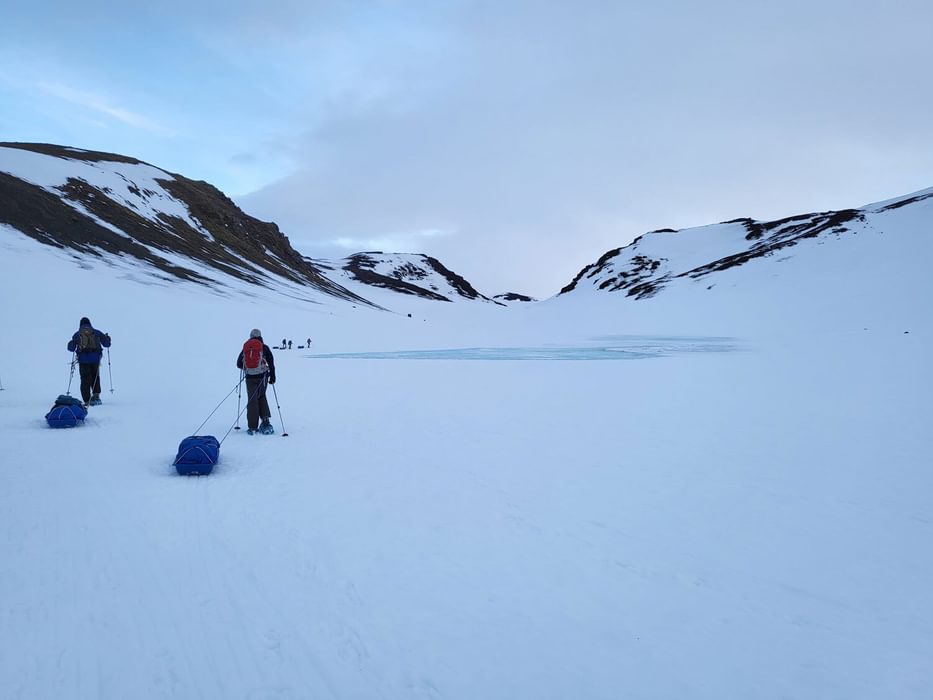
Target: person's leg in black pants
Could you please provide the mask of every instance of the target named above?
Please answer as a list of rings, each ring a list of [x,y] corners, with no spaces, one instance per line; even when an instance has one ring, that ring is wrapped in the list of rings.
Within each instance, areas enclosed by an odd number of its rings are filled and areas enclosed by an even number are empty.
[[[260,417],[266,418],[270,415],[268,403],[265,395],[267,382],[267,375],[263,375],[255,376],[247,375],[245,384],[248,398],[247,409],[247,426],[249,430],[256,431],[259,426]]]
[[[99,364],[79,364],[80,377],[81,381],[80,389],[82,398],[85,404],[89,403],[92,392],[92,388],[95,388],[95,393],[100,393]]]

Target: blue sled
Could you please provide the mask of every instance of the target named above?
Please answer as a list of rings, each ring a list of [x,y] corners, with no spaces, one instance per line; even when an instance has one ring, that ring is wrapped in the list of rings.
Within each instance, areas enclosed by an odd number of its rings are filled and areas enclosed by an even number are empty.
[[[214,436],[189,436],[180,443],[174,465],[179,475],[206,475],[210,474],[214,466],[218,462],[220,444]]]
[[[51,410],[46,414],[45,418],[50,428],[72,428],[83,423],[87,415],[87,411],[81,403],[72,397],[60,396]]]

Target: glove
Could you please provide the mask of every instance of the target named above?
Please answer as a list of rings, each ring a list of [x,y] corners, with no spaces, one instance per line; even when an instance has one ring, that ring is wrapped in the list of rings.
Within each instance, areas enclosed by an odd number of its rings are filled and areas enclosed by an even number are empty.
[[[276,382],[277,381],[273,378],[269,380],[269,384],[272,385],[274,385]]]

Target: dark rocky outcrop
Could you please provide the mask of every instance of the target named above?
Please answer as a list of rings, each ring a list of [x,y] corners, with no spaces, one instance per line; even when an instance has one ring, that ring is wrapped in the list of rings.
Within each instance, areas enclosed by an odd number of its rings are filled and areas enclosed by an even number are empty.
[[[508,302],[533,302],[537,300],[529,296],[512,292],[496,295],[492,299]]]
[[[394,257],[379,251],[371,251],[352,255],[347,260],[343,268],[352,278],[366,284],[437,301],[453,301],[436,287],[422,286],[419,282],[439,275],[456,295],[469,299],[478,299],[491,300],[477,292],[464,278],[448,269],[435,258],[421,254],[409,256],[415,260]],[[389,275],[375,271],[377,266],[384,266],[388,263],[393,266]]]

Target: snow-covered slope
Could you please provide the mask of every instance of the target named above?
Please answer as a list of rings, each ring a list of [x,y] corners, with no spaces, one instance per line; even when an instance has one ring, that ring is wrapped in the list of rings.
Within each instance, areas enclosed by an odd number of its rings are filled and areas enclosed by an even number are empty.
[[[268,286],[285,282],[305,287],[309,293],[322,293],[364,304],[363,300],[334,284],[296,252],[274,224],[259,221],[243,213],[226,196],[205,182],[196,182],[124,156],[44,144],[1,143],[0,148],[0,222],[50,246],[72,250],[78,259],[94,258],[116,263],[128,260],[143,262],[136,270],[159,278],[192,281],[222,290],[232,278]]]
[[[583,269],[570,284],[561,290],[561,294],[594,290],[612,293],[620,292],[639,299],[651,297],[669,286],[693,282],[712,288],[721,279],[717,273],[755,262],[755,275],[759,277],[776,272],[776,263],[811,254],[813,246],[859,236],[880,236],[889,230],[898,237],[909,237],[922,247],[933,222],[933,188],[898,198],[856,209],[801,215],[769,222],[740,219],[718,224],[679,231],[661,230],[644,235],[630,245],[607,252],[596,262]],[[830,275],[836,266],[830,262],[827,271]],[[889,244],[898,247],[901,241],[895,239]]]
[[[151,277],[194,281],[223,291],[233,278],[264,286],[301,286],[296,292],[317,301],[321,293],[365,305],[373,289],[393,291],[391,295],[376,293],[390,307],[410,295],[437,301],[470,300],[491,301],[433,257],[414,254],[359,253],[339,262],[317,261],[302,257],[273,223],[263,223],[247,215],[217,189],[129,157],[46,144],[0,143],[0,222],[48,245],[70,249],[79,261],[91,257],[116,265],[128,260],[146,263],[134,269]]]
[[[774,338],[797,334],[860,334],[872,332],[926,333],[929,324],[917,308],[933,297],[933,276],[929,275],[927,261],[933,253],[933,190],[926,191],[848,211],[803,216],[764,224],[744,220],[675,232],[657,232],[646,235],[628,247],[608,252],[598,263],[585,269],[563,293],[530,309],[552,318],[559,315],[575,325],[597,329],[609,319],[637,332],[656,332],[674,326],[681,331]]]

